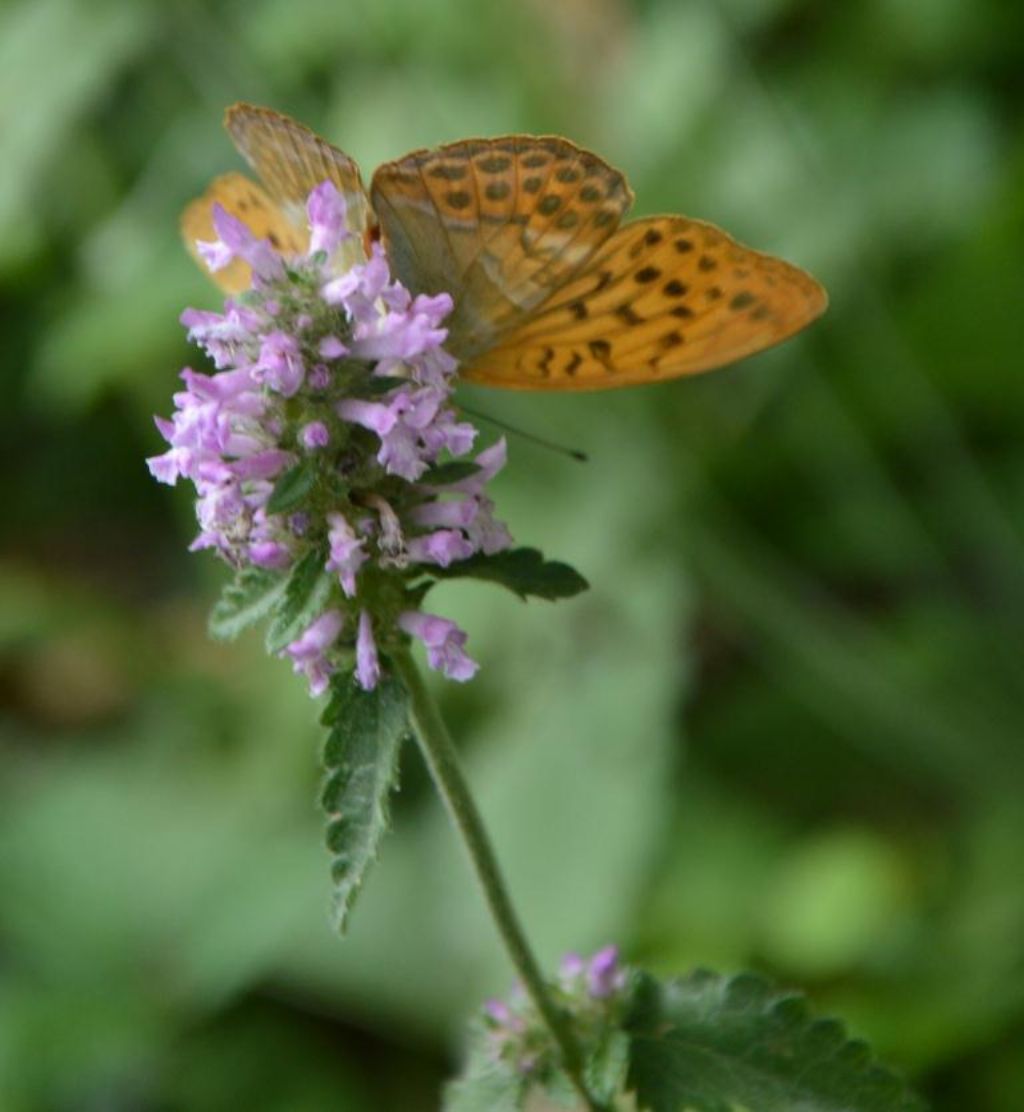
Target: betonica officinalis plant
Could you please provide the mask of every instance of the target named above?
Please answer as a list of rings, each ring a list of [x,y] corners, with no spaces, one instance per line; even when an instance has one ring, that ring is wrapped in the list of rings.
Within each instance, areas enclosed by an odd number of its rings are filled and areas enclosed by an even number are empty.
[[[824,289],[800,268],[742,246],[713,225],[676,215],[623,222],[633,197],[623,174],[564,139],[521,135],[465,141],[405,156],[378,169],[367,192],[354,161],[298,123],[268,109],[241,104],[227,113],[227,129],[260,181],[226,173],[184,212],[186,244],[227,297],[221,310],[187,309],[181,321],[213,367],[184,370],[172,417],[156,419],[168,449],[148,462],[157,480],[195,484],[198,532],[191,547],[215,552],[233,572],[210,619],[213,635],[227,638],[262,622],[268,650],[288,661],[324,706],[327,842],[331,853],[336,923],[343,930],[385,831],[402,742],[414,738],[465,848],[517,978],[507,998],[487,1000],[474,1020],[463,1074],[444,1091],[443,1106],[452,1112],[524,1109],[536,1093],[569,1108],[777,1112],[912,1112],[917,1099],[834,1021],[813,1019],[800,996],[776,990],[754,975],[695,972],[662,981],[626,963],[614,944],[587,956],[569,953],[552,975],[538,967],[453,746],[417,660],[455,683],[471,682],[479,668],[464,631],[432,605],[431,590],[441,579],[485,579],[526,599],[565,600],[588,587],[579,572],[513,540],[487,488],[509,462],[505,438],[484,445],[454,396],[459,380],[524,390],[592,390],[651,383],[714,369],[786,339],[825,311]]]

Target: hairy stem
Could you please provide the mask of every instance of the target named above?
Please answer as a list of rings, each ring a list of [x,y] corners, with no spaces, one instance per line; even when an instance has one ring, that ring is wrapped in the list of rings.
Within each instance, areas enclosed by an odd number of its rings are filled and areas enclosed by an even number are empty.
[[[489,838],[460,766],[456,750],[435,702],[408,651],[404,650],[394,655],[395,665],[409,693],[414,731],[432,777],[467,850],[484,896],[507,951],[523,985],[560,1049],[563,1067],[589,1112],[606,1112],[606,1107],[595,1100],[588,1090],[582,1076],[582,1055],[568,1016],[551,999],[539,966],[526,938],[502,876]]]

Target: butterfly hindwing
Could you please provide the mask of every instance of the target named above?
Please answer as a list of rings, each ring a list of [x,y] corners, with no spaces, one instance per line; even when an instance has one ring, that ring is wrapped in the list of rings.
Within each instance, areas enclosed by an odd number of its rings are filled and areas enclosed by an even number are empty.
[[[210,242],[217,239],[212,213],[214,204],[219,204],[231,215],[241,220],[259,239],[267,238],[276,249],[287,255],[304,253],[308,243],[308,232],[304,224],[294,225],[283,214],[276,204],[259,185],[238,172],[218,176],[210,185],[205,193],[187,206],[181,217],[181,230],[189,250],[199,265],[222,290],[233,295],[248,289],[251,283],[251,274],[249,266],[238,258],[217,271],[211,271],[196,248],[196,241]]]
[[[583,267],[495,345],[468,362],[461,372],[464,378],[487,385],[534,390],[595,390],[663,380],[713,369],[779,343],[807,325],[824,311],[828,300],[822,287],[807,273],[777,258],[748,249],[711,224],[670,215],[636,221],[620,229]]]
[[[362,240],[371,224],[369,204],[358,166],[354,160],[309,129],[286,116],[269,109],[242,103],[230,107],[225,114],[225,125],[236,146],[255,171],[271,196],[293,223],[305,226],[305,211],[307,198],[312,189],[326,179],[336,185],[346,201],[348,227]]]
[[[451,292],[455,304],[449,322],[449,347],[458,358],[470,357],[494,345],[503,332],[515,327],[592,256],[616,229],[633,198],[623,176],[594,155],[560,138],[510,136],[491,140],[466,140],[429,151],[417,151],[377,169],[370,195],[395,276],[415,292]]]

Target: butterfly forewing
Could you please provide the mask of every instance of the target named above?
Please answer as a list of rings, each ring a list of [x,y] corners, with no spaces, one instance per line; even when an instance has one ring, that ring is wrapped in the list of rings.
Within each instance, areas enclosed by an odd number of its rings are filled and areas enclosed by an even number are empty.
[[[331,180],[343,195],[347,206],[347,224],[362,242],[371,223],[368,200],[358,166],[355,161],[307,128],[288,117],[268,109],[242,103],[228,109],[225,116],[225,125],[239,151],[256,172],[269,193],[292,222],[305,227],[307,197],[312,189],[325,180]]]
[[[199,265],[225,292],[235,294],[250,287],[251,271],[247,264],[237,259],[218,271],[211,271],[197,250],[196,241],[210,242],[217,239],[212,213],[214,204],[219,204],[230,214],[241,220],[259,239],[268,238],[273,246],[287,256],[304,253],[308,243],[308,232],[304,224],[294,226],[260,186],[239,173],[228,173],[215,179],[203,195],[189,204],[182,214],[181,229],[188,248]]]
[[[374,176],[371,195],[393,271],[413,292],[451,292],[455,304],[449,322],[449,347],[460,358],[472,357],[494,345],[502,334],[514,328],[574,274],[613,233],[633,199],[623,176],[596,156],[555,137],[511,136],[492,140],[467,140],[432,151],[419,151],[381,167]]]
[[[657,381],[710,370],[772,346],[800,330],[823,312],[828,300],[822,287],[805,272],[781,260],[746,248],[712,225],[680,217],[660,217],[633,222],[618,231],[588,263],[555,291],[525,320],[465,366],[462,376],[488,385],[538,390],[593,390]]]

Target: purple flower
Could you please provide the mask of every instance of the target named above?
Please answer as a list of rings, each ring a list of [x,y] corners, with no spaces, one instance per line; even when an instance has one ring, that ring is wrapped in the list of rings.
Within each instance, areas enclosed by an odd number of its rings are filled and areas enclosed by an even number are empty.
[[[256,541],[248,546],[249,558],[255,565],[270,570],[281,570],[290,566],[294,558],[290,549],[285,545],[273,540]]]
[[[329,258],[341,243],[352,235],[346,225],[346,201],[332,181],[325,180],[313,189],[309,195],[306,209],[310,232],[309,256],[324,252]]]
[[[198,241],[197,250],[211,270],[215,271],[223,268],[236,258],[243,260],[250,266],[255,276],[264,281],[272,281],[281,275],[283,269],[281,261],[268,240],[258,240],[244,223],[227,212],[219,203],[215,203],[212,210],[213,223],[218,239],[211,242]]]
[[[322,392],[327,390],[330,386],[332,381],[332,375],[330,370],[325,364],[319,363],[312,366],[307,376],[307,384],[311,390]]]
[[[255,381],[266,384],[285,397],[291,397],[297,393],[303,382],[305,370],[301,356],[301,345],[296,337],[280,331],[272,331],[263,338],[260,349],[259,359],[252,373]]]
[[[626,973],[619,963],[617,946],[609,945],[600,950],[592,956],[587,966],[587,985],[590,996],[596,999],[605,999],[621,991],[626,985]]]
[[[295,673],[306,675],[311,695],[315,697],[323,693],[335,668],[326,655],[337,639],[343,626],[343,616],[339,610],[328,610],[313,622],[300,637],[285,647],[281,654],[291,657]]]
[[[442,343],[447,336],[447,329],[440,327],[440,321],[452,309],[452,299],[447,293],[443,293],[432,298],[421,295],[414,300],[409,310],[388,313],[383,317],[355,328],[353,352],[361,358],[389,361],[405,361],[417,357],[425,351]]]
[[[475,550],[473,545],[462,532],[452,529],[442,529],[424,535],[413,537],[407,541],[406,548],[409,559],[414,562],[428,563],[446,567],[455,562],[467,559],[472,556]]]
[[[390,280],[390,273],[383,248],[379,243],[374,243],[367,263],[355,265],[345,273],[325,283],[320,290],[320,295],[327,304],[344,308],[351,322],[368,326],[377,320],[380,314],[377,304]]]
[[[374,432],[382,439],[391,432],[397,423],[405,401],[405,396],[398,396],[389,404],[358,399],[345,399],[337,407],[337,412],[343,419],[360,425]]]
[[[493,516],[494,503],[488,498],[481,495],[476,498],[477,513],[472,522],[467,528],[468,538],[475,549],[489,555],[505,550],[513,545],[513,538],[504,523],[496,520]]]
[[[373,634],[371,618],[367,610],[363,609],[360,614],[356,646],[356,678],[363,690],[371,690],[375,688],[380,678],[380,668],[375,639]]]
[[[326,566],[327,570],[338,572],[340,583],[345,594],[350,598],[356,594],[356,574],[367,558],[363,545],[363,540],[357,537],[349,524],[341,514],[333,513],[327,515],[327,522],[329,526],[328,538],[330,547],[330,554]]]
[[[337,359],[349,353],[348,349],[338,336],[332,335],[328,335],[321,340],[318,345],[318,352],[321,357],[325,359]]]
[[[430,667],[443,673],[446,677],[465,683],[475,675],[480,666],[461,650],[468,637],[455,623],[443,618],[418,611],[406,611],[399,615],[398,624],[402,630],[420,640],[425,646]]]
[[[188,339],[200,345],[211,358],[218,370],[232,366],[238,357],[252,341],[254,333],[260,324],[260,315],[229,300],[225,304],[225,314],[189,308],[181,314],[180,321],[187,329]]]
[[[485,1012],[494,1023],[507,1026],[512,1018],[513,1014],[507,1003],[499,998],[493,998],[486,1001],[483,1007]]]
[[[412,521],[420,525],[432,527],[467,528],[473,523],[478,511],[478,503],[471,499],[456,501],[427,501],[414,508],[410,515]]]
[[[326,425],[322,421],[316,420],[305,424],[299,431],[299,442],[308,451],[314,451],[327,446],[330,440],[330,434]]]
[[[436,456],[442,445],[432,443],[433,423],[444,401],[444,394],[436,388],[427,387],[416,390],[400,387],[382,403],[348,398],[337,405],[337,412],[344,419],[373,431],[381,441],[377,458],[388,473],[413,481],[421,476]]]

